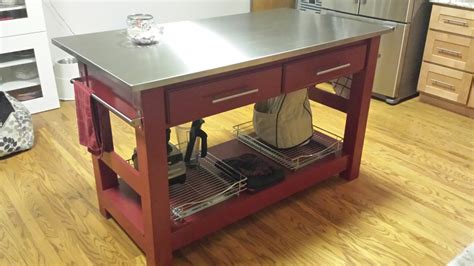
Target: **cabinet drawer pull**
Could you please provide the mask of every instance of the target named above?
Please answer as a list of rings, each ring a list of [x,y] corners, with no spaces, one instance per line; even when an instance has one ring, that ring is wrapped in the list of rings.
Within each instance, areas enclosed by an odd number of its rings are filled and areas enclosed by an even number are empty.
[[[431,79],[433,85],[438,85],[438,86],[453,90],[455,89],[455,86],[451,84],[444,82],[434,79]]]
[[[352,65],[349,63],[342,65],[332,68],[324,70],[317,72],[318,77],[320,75],[321,75],[329,73],[335,71],[345,68],[349,67]]]
[[[447,24],[455,25],[458,26],[467,27],[469,26],[467,22],[463,21],[456,20],[450,19],[444,19],[443,21]]]
[[[250,90],[236,94],[212,100],[212,102],[213,104],[225,101],[236,98],[247,95],[251,94],[256,93],[260,90],[258,89],[253,89],[251,90]]]
[[[444,54],[453,56],[461,58],[462,56],[463,55],[459,52],[453,50],[442,48],[437,47],[438,51],[438,52]]]

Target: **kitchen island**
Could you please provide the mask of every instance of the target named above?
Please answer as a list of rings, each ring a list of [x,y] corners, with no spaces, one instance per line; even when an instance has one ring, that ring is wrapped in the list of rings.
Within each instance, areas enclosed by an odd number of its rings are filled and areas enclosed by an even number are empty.
[[[171,265],[173,251],[293,194],[338,174],[350,181],[358,177],[380,37],[391,28],[335,17],[305,13],[289,9],[279,9],[271,11],[165,24],[165,35],[158,45],[138,46],[129,43],[124,30],[89,34],[53,39],[54,44],[77,58],[80,63],[81,78],[75,81],[74,85],[88,88],[93,91],[94,107],[100,118],[98,125],[104,152],[101,156],[92,157],[101,214],[108,218],[112,216],[144,252],[149,265]],[[213,204],[182,219],[174,219],[170,205],[173,200],[168,183],[166,129],[184,123],[301,89],[309,86],[309,98],[346,113],[347,117],[341,153],[332,154],[296,170],[287,170],[285,180],[267,189],[254,193],[243,192],[218,204]],[[110,110],[135,128],[138,159],[140,167],[137,171],[114,151],[109,114]],[[352,74],[350,100],[312,87],[316,84]],[[208,149],[217,160],[249,152],[259,153],[237,139]],[[124,192],[117,176],[139,196],[133,198]]]

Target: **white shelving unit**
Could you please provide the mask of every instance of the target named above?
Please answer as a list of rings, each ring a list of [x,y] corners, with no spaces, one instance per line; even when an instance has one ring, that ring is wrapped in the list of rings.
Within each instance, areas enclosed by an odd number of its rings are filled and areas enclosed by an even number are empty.
[[[13,66],[17,66],[27,64],[34,63],[36,62],[36,58],[34,56],[26,58],[16,58],[12,56],[5,56],[2,58],[0,58],[0,69],[4,68],[8,68]]]
[[[32,113],[40,112],[59,107],[59,103],[49,47],[44,20],[42,6],[42,2],[38,0],[24,0],[24,4],[10,6],[0,5],[0,91],[5,91],[22,102]],[[30,79],[23,80],[19,75],[28,78],[28,74],[33,74]]]
[[[16,80],[3,83],[2,87],[2,91],[11,91],[16,90],[20,88],[21,89],[27,88],[39,85],[41,85],[39,78],[32,78],[34,79],[26,80]]]

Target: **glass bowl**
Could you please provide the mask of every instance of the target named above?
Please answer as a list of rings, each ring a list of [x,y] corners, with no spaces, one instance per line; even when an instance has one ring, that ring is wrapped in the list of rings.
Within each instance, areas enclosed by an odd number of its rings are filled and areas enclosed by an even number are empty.
[[[163,27],[159,27],[154,23],[154,19],[152,15],[148,14],[134,14],[127,17],[127,34],[130,40],[134,43],[140,45],[148,45],[153,44],[158,42],[163,34]]]

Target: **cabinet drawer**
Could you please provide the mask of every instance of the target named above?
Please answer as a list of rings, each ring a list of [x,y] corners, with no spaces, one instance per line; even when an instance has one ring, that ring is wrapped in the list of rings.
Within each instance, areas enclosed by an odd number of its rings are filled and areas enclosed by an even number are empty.
[[[310,85],[327,81],[341,76],[350,74],[362,70],[365,64],[366,51],[367,45],[359,45],[341,49],[326,53],[315,55],[284,64],[284,80],[283,91],[287,93],[293,91],[303,88]]]
[[[474,38],[466,37],[448,33],[434,31],[430,30],[427,37],[424,55],[424,60],[465,71],[474,72]]]
[[[468,99],[472,79],[472,75],[464,72],[428,63],[424,62],[421,68],[419,81],[418,90],[438,97],[462,104],[466,104]]]
[[[456,8],[434,5],[432,11],[430,22],[430,28],[433,29],[459,34],[467,36],[474,37],[474,11],[464,9]]]
[[[274,67],[265,69],[248,72],[218,79],[218,80],[204,82],[174,89],[170,89],[166,93],[168,108],[168,124],[175,125],[229,110],[272,97],[277,96],[281,94],[281,67]]]

